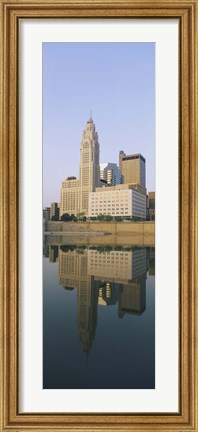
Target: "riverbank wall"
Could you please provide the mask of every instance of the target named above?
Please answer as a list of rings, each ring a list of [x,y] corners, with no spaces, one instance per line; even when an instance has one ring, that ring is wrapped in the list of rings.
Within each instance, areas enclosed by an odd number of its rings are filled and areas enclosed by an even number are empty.
[[[149,246],[155,246],[155,225],[154,221],[136,222],[65,222],[59,221],[59,222],[48,221],[45,226],[44,233],[46,237],[50,237],[47,242],[50,244],[56,244],[56,238],[59,244],[71,244],[73,243],[80,244],[113,245],[126,245]]]

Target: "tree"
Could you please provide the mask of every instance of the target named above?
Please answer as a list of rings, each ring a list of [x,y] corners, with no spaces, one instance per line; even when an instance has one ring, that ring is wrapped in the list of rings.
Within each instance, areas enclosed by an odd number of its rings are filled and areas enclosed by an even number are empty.
[[[73,214],[71,214],[71,220],[73,221],[77,221],[77,217]]]
[[[105,215],[101,214],[100,213],[97,217],[97,220],[103,221],[105,217]]]
[[[53,215],[51,218],[51,221],[58,221],[59,220],[57,216]]]
[[[105,218],[106,221],[112,221],[113,217],[110,215],[106,215]]]
[[[67,213],[64,213],[61,217],[61,221],[63,221],[67,222],[71,220],[71,216]]]
[[[118,222],[121,222],[122,221],[122,217],[120,216],[115,216],[115,220]]]
[[[77,215],[77,220],[78,220],[82,221],[84,216],[85,216],[85,212],[79,212]]]

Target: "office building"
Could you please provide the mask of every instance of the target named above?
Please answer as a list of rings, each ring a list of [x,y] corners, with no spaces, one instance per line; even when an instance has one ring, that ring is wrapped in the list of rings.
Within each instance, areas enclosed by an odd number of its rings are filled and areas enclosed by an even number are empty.
[[[105,188],[97,188],[95,193],[89,193],[89,202],[88,217],[96,217],[99,215],[110,215],[114,217],[137,217],[144,220],[146,219],[146,196],[135,189],[130,186],[132,185],[117,185],[117,186]]]
[[[107,162],[105,163],[100,164],[100,180],[101,180],[105,181],[107,185],[112,186],[117,185],[115,184],[120,184],[124,183],[124,179],[116,163],[109,163]]]
[[[61,196],[60,199],[60,217],[65,213],[77,215],[80,211],[80,191],[81,193],[80,185],[80,181],[74,177],[68,177],[67,179],[62,182]]]
[[[50,220],[50,207],[45,207],[43,210],[43,219],[45,222],[49,220]]]
[[[127,155],[123,152],[125,151],[120,151],[119,154],[119,168],[124,178],[124,183],[137,183],[141,185],[141,186],[145,188],[146,184],[146,161],[144,157],[140,154],[135,154]]]
[[[155,192],[148,192],[147,197],[147,220],[155,220]]]
[[[80,167],[79,180],[74,177],[70,177],[62,182],[60,205],[60,216],[65,213],[77,215],[80,213],[87,215],[88,211],[89,192],[94,192],[96,188],[100,186],[100,176],[99,153],[99,146],[98,137],[93,120],[90,117],[83,132],[80,150]]]
[[[58,203],[54,202],[55,203],[51,203],[50,212],[50,219],[53,220],[59,220],[59,208]]]
[[[95,125],[91,117],[87,122],[86,127],[83,132],[82,140],[80,150],[80,186],[81,190],[80,197],[80,212],[87,214],[88,208],[89,192],[94,192],[96,188],[100,186],[100,176],[99,153],[99,148],[98,135],[95,129]]]

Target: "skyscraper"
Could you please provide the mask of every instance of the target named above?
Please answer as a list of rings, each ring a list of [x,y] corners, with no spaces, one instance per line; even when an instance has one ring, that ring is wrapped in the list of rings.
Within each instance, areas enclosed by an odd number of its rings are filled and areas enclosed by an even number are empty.
[[[52,204],[51,202],[50,213],[50,218],[51,220],[55,219],[53,220],[58,220],[59,218],[59,207],[58,203],[54,202]]]
[[[111,186],[113,186],[117,184],[122,184],[124,181],[123,177],[116,163],[109,163],[107,162],[105,163],[100,164],[100,179],[106,181],[107,184]]]
[[[148,192],[147,197],[147,220],[155,220],[155,192]]]
[[[65,213],[77,215],[79,213],[83,213],[87,216],[88,208],[89,192],[94,192],[96,187],[99,187],[100,183],[99,147],[98,136],[93,121],[91,117],[87,122],[82,135],[82,139],[80,149],[80,167],[79,180],[74,177],[70,177],[62,182],[60,202],[60,216]]]
[[[140,154],[135,154],[127,155],[123,152],[125,151],[120,151],[119,154],[119,168],[121,172],[124,177],[124,183],[137,183],[141,185],[141,186],[145,188],[146,180],[145,176],[146,166],[146,161],[144,157]]]
[[[87,122],[86,126],[83,132],[81,145],[80,150],[80,185],[81,189],[80,200],[80,208],[81,212],[87,213],[88,209],[89,192],[94,192],[96,187],[99,187],[100,183],[100,176],[99,153],[99,148],[98,135],[95,129],[95,125],[91,117]]]

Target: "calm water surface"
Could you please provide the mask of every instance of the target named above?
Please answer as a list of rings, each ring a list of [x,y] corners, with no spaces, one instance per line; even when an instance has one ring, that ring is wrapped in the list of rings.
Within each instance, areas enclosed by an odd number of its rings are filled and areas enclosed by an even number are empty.
[[[147,389],[155,388],[155,252],[155,248],[125,247],[109,247],[56,245],[44,247],[43,272],[43,388],[50,389]]]

